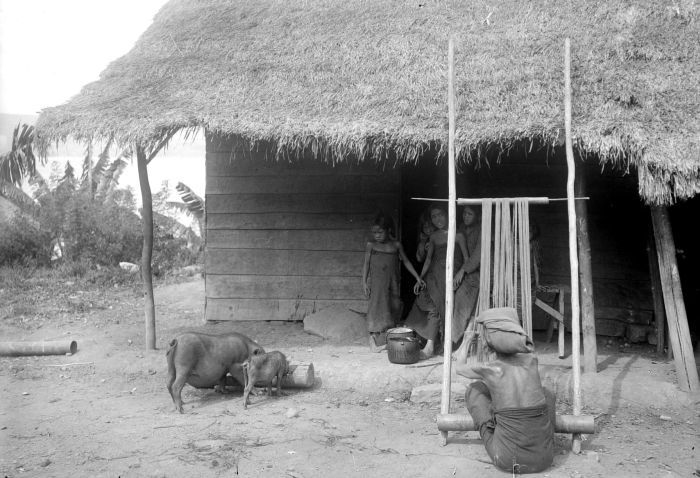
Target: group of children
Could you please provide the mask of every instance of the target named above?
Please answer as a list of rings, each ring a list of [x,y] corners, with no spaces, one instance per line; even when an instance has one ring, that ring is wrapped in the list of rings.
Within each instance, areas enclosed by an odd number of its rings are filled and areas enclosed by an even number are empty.
[[[416,280],[413,290],[417,297],[404,325],[413,329],[425,340],[425,345],[421,351],[421,358],[428,358],[435,353],[436,343],[444,317],[446,252],[447,248],[447,213],[443,204],[435,203],[430,206],[420,218],[418,243],[415,256],[416,260],[423,265],[419,274],[407,256],[402,245],[396,238],[392,218],[382,213],[378,214],[372,227],[372,241],[367,242],[362,276],[363,290],[369,300],[367,316],[370,350],[381,351],[386,347],[378,343],[379,334],[396,325],[401,318],[402,308],[399,285],[400,261]],[[463,210],[461,223],[457,231],[454,264],[455,313],[453,323],[453,341],[459,341],[474,311],[478,296],[480,249],[480,222],[477,210],[467,205]]]

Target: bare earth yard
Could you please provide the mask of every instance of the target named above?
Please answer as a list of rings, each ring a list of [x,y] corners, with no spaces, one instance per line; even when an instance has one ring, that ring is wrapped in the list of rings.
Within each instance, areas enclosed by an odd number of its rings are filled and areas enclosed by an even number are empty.
[[[441,365],[410,368],[389,363],[385,354],[371,354],[363,343],[334,343],[304,332],[302,323],[240,323],[203,326],[203,282],[200,278],[156,288],[158,351],[144,351],[143,303],[139,286],[81,287],[66,283],[60,288],[29,280],[20,287],[4,286],[0,290],[0,330],[4,340],[77,340],[79,350],[74,356],[0,357],[0,473],[9,477],[74,477],[78,476],[137,477],[215,476],[274,477],[424,477],[511,476],[492,467],[476,432],[450,433],[449,444],[443,448],[434,419],[440,408],[434,400],[417,403],[409,399],[412,387],[441,381]],[[598,432],[584,440],[582,455],[571,454],[567,435],[557,435],[557,454],[553,468],[537,476],[562,477],[683,477],[700,476],[700,404],[698,397],[675,393],[673,365],[646,345],[624,348],[602,341],[598,393],[587,394],[585,414],[595,415]],[[318,383],[313,389],[288,390],[284,397],[255,396],[249,410],[243,410],[240,389],[225,395],[184,387],[185,414],[176,413],[166,387],[165,345],[179,332],[194,327],[244,332],[269,350],[279,349],[295,362],[314,362]],[[544,363],[555,344],[537,344]],[[567,400],[559,400],[560,413],[571,413]],[[453,410],[464,409],[464,402],[457,397]]]

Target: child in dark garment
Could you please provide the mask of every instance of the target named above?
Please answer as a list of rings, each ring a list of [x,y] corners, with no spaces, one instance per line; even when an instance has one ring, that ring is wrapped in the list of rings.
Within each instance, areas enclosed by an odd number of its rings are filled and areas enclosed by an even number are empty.
[[[436,230],[430,218],[429,210],[427,210],[419,217],[419,227],[418,244],[416,250],[416,259],[419,263],[423,263],[425,261],[427,252],[430,235]]]
[[[407,270],[414,276],[419,283],[423,282],[407,257],[400,242],[394,238],[394,228],[392,219],[380,212],[375,219],[372,229],[373,241],[367,241],[362,274],[363,291],[369,299],[367,318],[370,350],[378,352],[386,348],[377,344],[377,338],[379,334],[394,326],[401,313],[401,305],[399,282],[399,261],[402,261]]]

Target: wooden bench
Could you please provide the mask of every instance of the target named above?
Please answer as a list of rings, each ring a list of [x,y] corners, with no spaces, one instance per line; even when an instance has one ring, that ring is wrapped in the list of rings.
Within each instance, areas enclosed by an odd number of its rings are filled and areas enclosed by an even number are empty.
[[[545,285],[537,284],[534,301],[534,305],[538,307],[546,313],[551,319],[547,329],[547,343],[551,342],[553,335],[554,328],[558,329],[558,355],[560,359],[565,358],[565,343],[564,310],[564,296],[567,291],[570,295],[570,286],[566,285]],[[554,294],[557,302],[557,308],[552,307],[536,295],[545,293]]]

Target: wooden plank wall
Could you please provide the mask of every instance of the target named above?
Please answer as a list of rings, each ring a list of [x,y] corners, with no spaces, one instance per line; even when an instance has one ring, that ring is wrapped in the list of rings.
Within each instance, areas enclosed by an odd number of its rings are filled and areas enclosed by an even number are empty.
[[[639,200],[633,175],[602,169],[600,165],[589,163],[576,173],[586,175],[590,200],[588,204],[597,335],[623,336],[628,323],[649,324],[653,318],[653,308],[646,250],[648,212]],[[551,158],[547,161],[528,158],[510,158],[503,164],[480,169],[478,173],[478,190],[481,197],[530,196],[566,197],[566,165],[563,159]],[[542,259],[542,283],[570,283],[566,202],[530,206],[530,216],[539,224]],[[542,315],[538,321],[540,326],[546,324]]]
[[[374,164],[345,164],[333,166],[308,157],[291,163],[270,161],[265,151],[251,151],[238,140],[208,137],[206,157],[206,272],[205,287],[207,320],[299,320],[325,306],[340,305],[361,311],[367,310],[360,282],[365,245],[374,216],[379,208],[399,218],[399,171],[395,169],[381,170]]]

